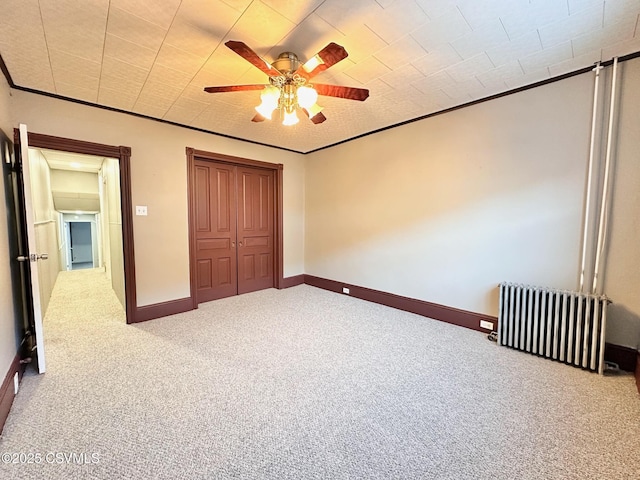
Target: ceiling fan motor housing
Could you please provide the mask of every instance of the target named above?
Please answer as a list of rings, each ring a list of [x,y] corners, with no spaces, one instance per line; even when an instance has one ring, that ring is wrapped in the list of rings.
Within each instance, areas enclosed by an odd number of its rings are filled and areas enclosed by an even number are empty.
[[[296,54],[291,52],[282,52],[278,57],[273,63],[273,67],[284,74],[293,74],[298,68],[300,63],[298,58]]]

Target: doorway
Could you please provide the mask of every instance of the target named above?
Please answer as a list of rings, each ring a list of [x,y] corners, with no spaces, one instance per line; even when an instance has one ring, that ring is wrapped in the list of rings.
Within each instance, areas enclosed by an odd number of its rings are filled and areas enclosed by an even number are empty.
[[[71,262],[71,269],[74,270],[90,268],[94,268],[93,259],[93,251],[91,226],[91,222],[68,222],[70,246]]]
[[[67,215],[63,215],[65,233],[66,253],[66,270],[78,270],[90,268],[102,268],[103,266],[97,257],[104,257],[104,255],[100,255],[97,238],[97,228],[96,215],[83,215],[83,217],[94,217],[83,221],[77,220],[69,220]],[[79,217],[79,215],[74,215],[74,217]]]
[[[189,217],[191,292],[194,309],[200,303],[230,296],[273,287],[282,288],[282,165],[256,161],[195,150],[187,149],[189,180]]]
[[[121,233],[113,236],[121,239],[113,246],[122,253],[120,261],[121,269],[124,273],[120,282],[122,294],[120,299],[124,306],[127,324],[135,322],[136,303],[135,284],[135,271],[133,247],[133,224],[131,206],[131,195],[130,164],[131,148],[122,146],[112,146],[28,132],[28,147],[106,158],[110,160],[108,167],[115,172],[114,180],[111,184],[112,191],[117,185],[117,194],[110,195],[119,197],[113,203],[118,208],[111,208],[120,218],[118,229]],[[104,245],[103,237],[106,229],[97,225],[99,232],[98,242]],[[14,132],[14,142],[15,146],[20,146],[20,136],[17,128]],[[95,207],[84,210],[99,212],[101,207]],[[101,223],[106,222],[106,215],[101,215]],[[61,229],[60,236],[64,235],[65,230]],[[93,254],[94,262],[96,253],[94,248]],[[98,199],[97,192],[94,200]],[[87,201],[86,195],[82,196]],[[66,210],[62,207],[59,211]]]

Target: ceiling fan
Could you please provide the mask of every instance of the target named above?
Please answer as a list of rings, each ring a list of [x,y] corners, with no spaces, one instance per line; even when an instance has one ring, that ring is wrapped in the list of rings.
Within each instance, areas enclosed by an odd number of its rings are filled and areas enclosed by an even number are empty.
[[[257,114],[253,117],[252,122],[261,122],[272,117],[273,111],[278,110],[282,113],[284,125],[293,125],[299,122],[296,112],[299,109],[305,113],[314,124],[323,123],[326,118],[317,102],[318,95],[363,101],[370,95],[367,89],[309,82],[313,77],[334,65],[348,56],[345,49],[335,43],[330,43],[301,66],[297,55],[291,52],[282,52],[272,64],[263,59],[243,42],[230,40],[225,45],[246,60],[269,76],[269,84],[234,85],[230,86],[214,86],[203,88],[207,93],[215,93],[254,90],[261,90],[261,104],[256,107]]]

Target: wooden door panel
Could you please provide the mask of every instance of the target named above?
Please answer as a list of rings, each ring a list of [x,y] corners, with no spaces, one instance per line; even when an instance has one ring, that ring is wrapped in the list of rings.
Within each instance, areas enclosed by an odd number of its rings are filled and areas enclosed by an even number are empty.
[[[274,179],[273,172],[269,172],[269,175],[258,175],[258,190],[257,194],[258,198],[258,230],[262,232],[268,233],[271,238],[273,237],[273,224],[274,212],[273,197]]]
[[[245,281],[255,279],[255,260],[254,255],[243,255],[242,260],[242,274],[240,278]]]
[[[255,228],[253,224],[254,218],[254,210],[253,199],[251,194],[252,190],[252,183],[253,177],[250,172],[241,172],[242,185],[239,190],[240,194],[239,201],[241,202],[240,215],[237,216],[241,221],[241,226],[243,231],[251,231]],[[242,192],[249,192],[249,195],[242,194]]]
[[[236,195],[234,167],[227,164],[199,161],[195,161],[196,176],[195,189],[196,217],[196,225],[197,293],[199,303],[237,294],[237,263],[235,241],[236,243]]]
[[[245,236],[243,242],[244,246],[249,247],[269,247],[271,242],[270,243],[271,238],[268,236],[261,236],[255,237]]]
[[[212,278],[213,273],[212,263],[212,259],[206,258],[208,259],[201,259],[197,261],[198,275],[198,285],[199,289],[207,289],[213,287]]]
[[[230,238],[209,238],[197,240],[196,244],[199,250],[224,250],[231,251],[231,243],[232,243]]]
[[[241,180],[238,185],[238,256],[241,260],[238,264],[238,292],[243,293],[273,287],[274,283],[273,273],[274,269],[274,230],[273,226],[274,212],[273,196],[274,180],[274,172],[257,168],[238,167],[238,175]]]
[[[233,171],[231,167],[223,166],[215,169],[216,179],[216,229],[218,233],[227,233],[231,234],[232,227],[235,223],[232,218],[235,217],[235,186],[233,180]]]
[[[220,286],[234,286],[234,276],[232,270],[232,264],[234,263],[230,257],[225,258],[219,258],[216,271],[217,271],[217,284]]]
[[[260,267],[257,274],[260,278],[265,278],[272,274],[272,269],[271,267],[273,263],[273,258],[271,254],[261,254],[259,257],[259,265]]]
[[[195,189],[196,191],[196,232],[209,232],[211,229],[211,217],[209,195],[210,187],[209,168],[196,165],[195,171],[196,183]]]

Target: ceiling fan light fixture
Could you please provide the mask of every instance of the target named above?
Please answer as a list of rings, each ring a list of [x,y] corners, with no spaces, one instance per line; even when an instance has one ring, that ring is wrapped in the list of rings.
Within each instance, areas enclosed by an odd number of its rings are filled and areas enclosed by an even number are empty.
[[[274,111],[278,110],[284,125],[296,125],[299,121],[296,111],[300,110],[308,116],[315,125],[328,120],[322,112],[323,108],[317,104],[318,95],[361,101],[367,100],[370,92],[366,89],[317,83],[312,85],[308,83],[312,78],[349,56],[343,46],[331,42],[301,66],[296,54],[289,52],[282,52],[272,65],[241,41],[228,40],[224,45],[269,76],[270,85],[258,84],[218,86],[205,87],[204,91],[210,93],[233,92],[261,90],[261,104],[254,108],[258,113],[252,118],[252,122],[261,122],[267,119],[271,120]]]
[[[265,87],[261,93],[261,104],[254,108],[261,116],[267,119],[271,119],[273,111],[278,108],[278,104],[280,96],[280,92],[278,88],[270,85]]]
[[[277,108],[277,104],[275,105],[269,104],[265,104],[264,102],[254,108],[258,113],[259,114],[266,119],[267,119],[271,120],[272,118],[273,111]]]
[[[290,112],[286,111],[284,113],[284,118],[282,124],[286,126],[291,126],[296,124],[300,121],[299,120],[295,111],[296,110],[294,110]]]
[[[297,94],[298,102],[299,106],[303,108],[309,108],[316,103],[318,96],[317,92],[312,87],[306,86],[300,86],[297,90]]]

